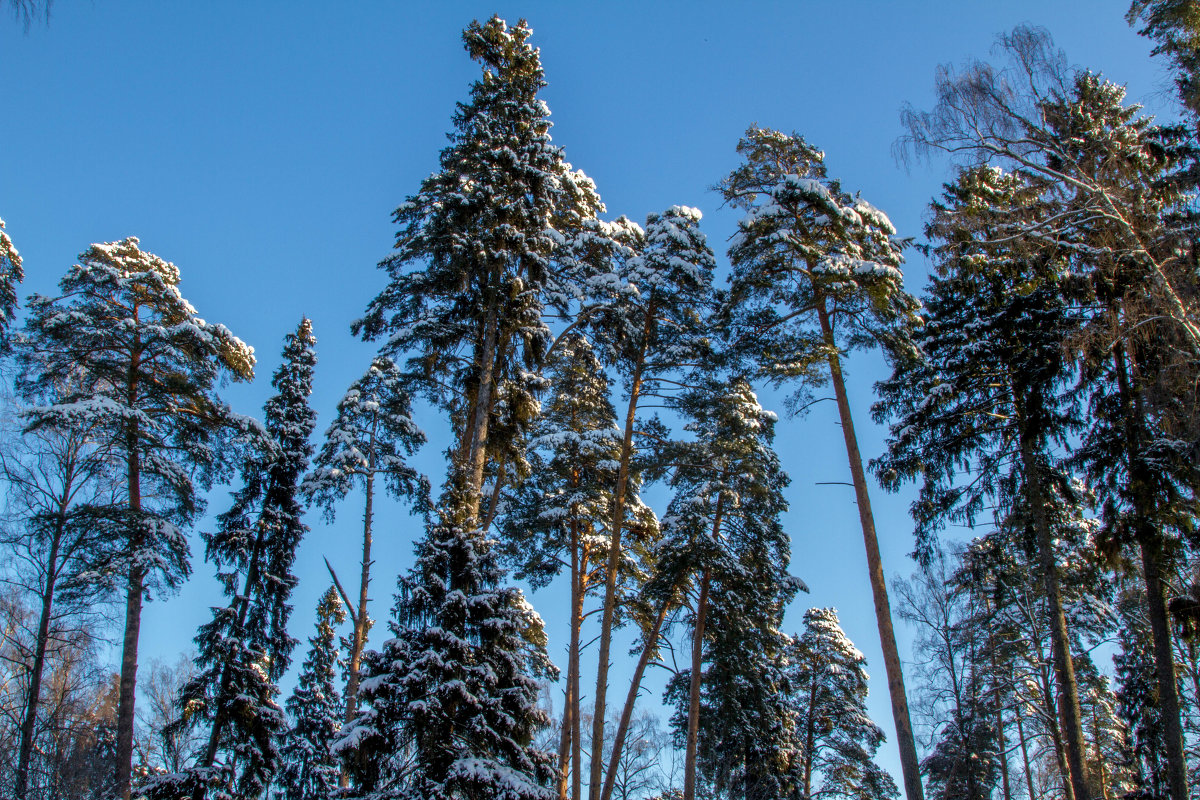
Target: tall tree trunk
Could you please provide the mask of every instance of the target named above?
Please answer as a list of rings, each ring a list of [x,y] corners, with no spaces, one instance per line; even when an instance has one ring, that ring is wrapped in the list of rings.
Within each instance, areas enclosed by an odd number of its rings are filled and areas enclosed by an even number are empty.
[[[811,672],[808,711],[806,716],[805,745],[803,769],[803,800],[812,800],[812,776],[815,757],[815,745],[817,677],[816,670],[812,668]]]
[[[1051,685],[1049,670],[1043,662],[1041,669],[1041,686],[1048,731],[1053,745],[1056,762],[1063,785],[1063,792],[1065,800],[1075,800],[1074,789],[1062,734],[1060,708]]]
[[[708,603],[710,576],[710,570],[706,568],[702,574],[696,610],[692,644],[688,723],[685,754],[684,800],[695,800],[697,764],[698,736],[702,671],[703,641]]]
[[[631,722],[633,710],[640,690],[641,681],[655,643],[658,639],[669,608],[665,602],[657,614],[651,630],[647,636],[634,673],[614,738],[607,771],[602,788],[601,800],[611,800],[617,771],[619,766],[625,739]],[[602,751],[602,746],[593,745],[592,752]]]
[[[893,627],[890,605],[866,480],[858,447],[835,339],[824,298],[817,298],[817,313],[825,344],[828,350],[828,363],[837,403],[865,545],[871,586],[897,738],[905,791],[907,800],[924,800],[919,764],[906,696],[902,667]]]
[[[115,779],[114,793],[122,800],[129,800],[131,792],[133,747],[139,636],[146,571],[138,559],[129,572],[126,596],[126,615],[118,695]],[[130,516],[135,527],[130,531],[129,542],[131,552],[139,551],[142,545],[141,514],[139,431],[136,422],[131,422],[126,433],[127,473],[127,488]],[[131,364],[127,398],[131,407],[135,404],[137,390],[136,373],[139,361],[135,354]]]
[[[58,562],[60,548],[65,529],[66,505],[61,505],[57,516],[48,554],[45,581],[42,588],[42,606],[40,614],[33,663],[31,667],[26,707],[21,726],[18,762],[15,778],[15,800],[25,800],[28,789],[28,779],[47,648],[59,567]]]
[[[1089,800],[1089,790],[1086,778],[1085,748],[1077,684],[1062,598],[1052,534],[1046,512],[1047,497],[1044,476],[1031,434],[1023,429],[1020,434],[1020,453],[1025,476],[1028,503],[1034,519],[1038,543],[1038,554],[1043,585],[1047,600],[1053,663],[1059,692],[1058,705],[1062,717],[1065,751],[1074,800]]]
[[[632,440],[641,388],[646,351],[655,323],[654,306],[651,301],[644,316],[641,346],[633,369],[622,443],[616,487],[613,497],[613,511],[610,526],[610,541],[606,569],[604,598],[602,612],[592,730],[593,745],[590,759],[589,800],[607,799],[611,790],[603,788],[611,784],[611,776],[603,781],[603,756],[601,744],[604,740],[606,700],[612,633],[615,618],[616,590],[621,558],[621,542],[632,451]]]
[[[1127,356],[1124,345],[1119,342],[1112,349],[1126,433],[1125,442],[1134,514],[1138,521],[1136,531],[1147,597],[1148,615],[1152,632],[1155,667],[1164,742],[1167,758],[1168,786],[1171,800],[1188,800],[1187,771],[1180,703],[1162,573],[1163,567],[1162,537],[1152,521],[1155,503],[1149,495],[1149,477],[1139,454],[1143,441],[1145,415],[1138,395],[1132,388],[1132,371],[1137,367]]]
[[[692,656],[689,693],[689,708],[685,758],[684,800],[695,800],[698,750],[698,737],[702,673],[703,643],[705,631],[711,575],[711,569],[706,566],[701,576],[692,643]],[[711,538],[715,542],[720,540],[723,511],[723,496],[718,494],[715,506]],[[728,477],[722,473],[722,480]]]
[[[479,509],[487,451],[486,447],[492,401],[495,385],[495,365],[497,356],[499,300],[493,296],[489,301],[486,313],[483,336],[478,355],[479,375],[474,406],[468,418],[468,428],[465,432],[468,505],[469,524],[474,525],[479,523]]]

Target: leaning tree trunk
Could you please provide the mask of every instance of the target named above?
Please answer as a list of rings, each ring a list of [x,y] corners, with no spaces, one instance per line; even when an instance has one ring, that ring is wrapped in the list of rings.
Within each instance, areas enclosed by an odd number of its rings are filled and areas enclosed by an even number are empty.
[[[1015,710],[1015,714],[1018,732],[1018,738],[1022,756],[1024,770],[1028,793],[1028,797],[1032,800],[1036,797],[1026,737],[1025,736],[1020,709],[1021,700],[1018,696],[1018,704]]]
[[[623,746],[631,721],[634,707],[640,690],[641,681],[650,658],[650,654],[654,648],[669,610],[669,601],[664,601],[647,636],[634,673],[614,738],[606,776],[603,785],[601,800],[611,800],[615,785],[615,779],[622,754]],[[601,748],[593,747],[593,752]]]
[[[818,298],[817,313],[828,355],[828,364],[836,398],[856,498],[866,551],[869,574],[897,738],[905,791],[907,800],[924,800],[919,764],[906,696],[902,667],[895,636],[886,584],[862,461],[858,447],[838,353],[828,312],[823,298]]]

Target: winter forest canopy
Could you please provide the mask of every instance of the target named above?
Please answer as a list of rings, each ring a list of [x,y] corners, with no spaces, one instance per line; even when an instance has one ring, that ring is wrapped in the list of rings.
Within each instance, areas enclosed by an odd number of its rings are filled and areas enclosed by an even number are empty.
[[[1,1],[7,129],[0,150],[0,419],[0,796],[31,800],[484,799],[541,800],[1170,798],[1200,794],[1200,98],[1200,2],[1138,0],[1093,13],[1159,82],[1144,96],[1064,47],[1072,33],[1004,17],[973,52],[947,43],[946,64],[902,78],[875,133],[841,128],[807,106],[704,108],[698,77],[676,62],[608,96],[611,108],[557,89],[562,26],[544,34],[535,11],[465,13],[457,34],[437,12],[414,13],[390,48],[438,55],[397,78],[335,54],[342,33],[373,24],[359,11],[309,27],[289,46],[297,21],[235,16],[200,63],[163,12]],[[877,86],[852,64],[792,78],[881,104]],[[167,34],[138,48],[101,49],[79,32],[115,24],[143,37],[156,18]],[[639,121],[644,151],[584,135],[578,120]],[[620,161],[653,164],[654,189],[623,188]],[[224,155],[224,172],[173,179],[206,150]],[[335,155],[389,151],[386,164],[338,170]],[[842,167],[871,148],[896,179]],[[34,187],[74,168],[90,176],[62,194]],[[691,130],[646,144],[670,108]],[[563,57],[564,85],[604,69]],[[728,46],[748,29],[694,28]],[[668,53],[696,21],[659,30]],[[76,49],[76,73],[54,72],[63,45]],[[720,155],[681,159],[721,132]],[[594,173],[574,145],[576,132],[604,166]],[[73,93],[81,108],[65,131],[60,104]]]

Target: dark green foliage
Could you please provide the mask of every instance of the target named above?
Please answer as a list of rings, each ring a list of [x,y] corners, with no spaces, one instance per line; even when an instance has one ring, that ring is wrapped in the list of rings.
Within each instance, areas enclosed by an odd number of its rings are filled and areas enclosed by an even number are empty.
[[[337,789],[339,765],[331,750],[331,746],[342,724],[343,706],[336,684],[337,670],[340,663],[336,626],[345,621],[346,615],[335,587],[330,587],[322,597],[317,609],[317,634],[310,639],[310,650],[299,675],[297,687],[285,704],[293,723],[280,746],[280,766],[275,781],[286,800],[328,800]]]

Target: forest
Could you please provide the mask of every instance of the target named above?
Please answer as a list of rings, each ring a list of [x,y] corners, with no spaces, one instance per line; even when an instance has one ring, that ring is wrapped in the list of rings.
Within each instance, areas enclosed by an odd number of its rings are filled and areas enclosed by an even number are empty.
[[[1156,122],[1118,83],[1069,62],[1044,28],[1022,24],[999,36],[989,56],[937,71],[931,107],[903,106],[895,156],[906,165],[940,159],[950,172],[919,236],[899,233],[886,213],[826,169],[826,153],[799,133],[750,124],[736,145],[737,167],[711,180],[741,221],[720,255],[704,232],[700,210],[680,203],[636,220],[607,209],[595,184],[552,139],[544,69],[531,24],[493,17],[466,25],[461,42],[478,75],[455,106],[439,166],[394,208],[392,249],[351,333],[375,351],[321,426],[312,399],[319,349],[312,319],[297,312],[261,410],[236,409],[221,393],[257,378],[255,349],[183,296],[181,269],[132,237],[87,245],[50,294],[22,295],[21,230],[0,224],[0,486],[0,796],[17,800],[964,800],[1186,800],[1200,793],[1200,1],[1133,0],[1126,19],[1170,71],[1177,122]],[[864,553],[881,654],[872,676],[834,608],[808,586],[783,518],[792,495],[775,436],[823,398],[834,404],[859,525],[840,545]],[[171,663],[145,657],[145,604],[212,578],[224,596],[194,633],[194,650]],[[352,518],[354,571],[297,574],[297,553],[312,525]],[[870,497],[911,491],[911,561],[885,563]],[[887,363],[868,420],[854,418],[846,367],[873,354]],[[372,550],[403,523],[412,542],[413,565],[398,572]],[[414,459],[437,424],[452,432],[437,474],[423,474]],[[537,608],[565,608],[570,638],[558,659]],[[904,264],[923,257],[931,268],[926,286],[905,288]],[[860,446],[855,424],[887,428],[879,453]],[[319,605],[299,608],[293,596],[300,581],[318,581]],[[871,719],[867,686],[888,699],[891,717]],[[784,613],[804,606],[802,630],[787,632]],[[898,773],[879,757],[894,730]],[[762,405],[766,395],[784,398],[782,416]],[[389,517],[398,502],[416,524]]]

